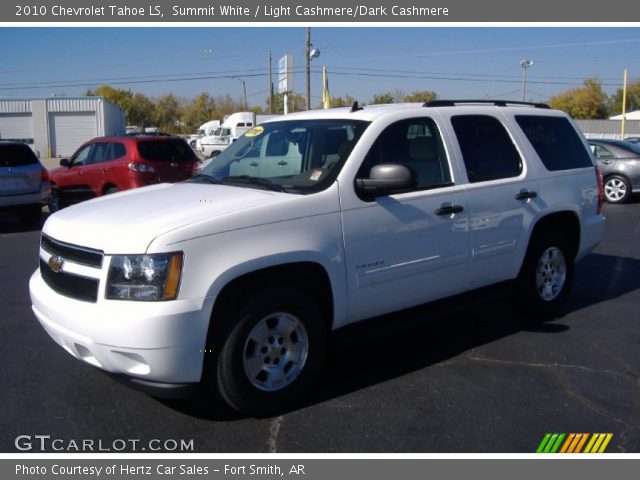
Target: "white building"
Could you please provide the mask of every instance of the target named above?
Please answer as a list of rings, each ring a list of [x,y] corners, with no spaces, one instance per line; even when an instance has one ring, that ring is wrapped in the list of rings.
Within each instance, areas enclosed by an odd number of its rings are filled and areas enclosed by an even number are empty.
[[[640,120],[640,110],[636,110],[634,111],[626,112],[625,115],[625,119],[628,120]],[[611,120],[622,120],[622,114],[614,116],[608,118]]]
[[[0,99],[0,140],[22,140],[33,145],[42,157],[56,157],[69,156],[85,141],[100,136],[120,135],[125,133],[125,119],[123,111],[117,106],[103,97],[52,97],[48,98],[16,99]]]

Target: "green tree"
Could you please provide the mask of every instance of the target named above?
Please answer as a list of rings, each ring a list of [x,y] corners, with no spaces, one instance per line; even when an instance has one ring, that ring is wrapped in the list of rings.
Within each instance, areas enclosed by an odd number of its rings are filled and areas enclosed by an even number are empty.
[[[627,84],[626,101],[626,112],[640,109],[640,80]],[[622,107],[623,89],[619,88],[609,99],[609,115],[618,115],[622,113]]]
[[[395,103],[394,100],[394,94],[391,92],[385,92],[387,93],[378,94],[374,95],[374,96],[371,102],[373,104],[386,104]]]
[[[306,98],[302,95],[295,93],[288,93],[288,102],[289,106],[288,111],[289,113],[298,111],[302,111],[306,110]],[[273,95],[274,101],[273,110],[274,114],[284,114],[284,94],[278,93]],[[267,111],[269,111],[269,103],[270,99],[267,96]]]
[[[217,116],[217,107],[215,99],[211,97],[208,93],[202,92],[189,102],[185,106],[182,110],[182,121],[188,131],[194,131],[202,124],[210,120],[219,119]]]
[[[181,117],[181,111],[178,100],[173,94],[169,93],[170,94],[165,94],[158,98],[155,103],[154,122],[162,131],[172,133],[177,131],[177,122],[179,122]]]
[[[584,86],[568,90],[553,97],[549,100],[549,104],[552,108],[562,110],[566,112],[574,118],[579,119],[602,119],[607,117],[607,96],[602,89],[602,82],[595,78],[589,78],[584,81]]]
[[[152,125],[155,113],[155,107],[152,101],[142,93],[135,93],[130,100],[129,109],[125,114],[127,119],[127,124],[132,125],[136,125],[144,128],[144,127]]]
[[[350,95],[346,95],[345,97],[331,97],[331,106],[334,107],[342,107],[347,106],[351,107],[356,100],[355,98]],[[321,102],[318,108],[322,108]]]
[[[404,102],[413,103],[424,103],[432,101],[437,100],[438,96],[436,92],[432,91],[428,91],[424,90],[425,91],[415,91],[410,94],[405,95]]]

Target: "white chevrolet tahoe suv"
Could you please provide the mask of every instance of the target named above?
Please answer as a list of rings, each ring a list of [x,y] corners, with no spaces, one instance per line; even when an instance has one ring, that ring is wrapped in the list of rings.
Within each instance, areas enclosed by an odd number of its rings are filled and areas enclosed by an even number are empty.
[[[542,105],[479,101],[439,101],[421,105],[357,106],[291,114],[252,128],[198,175],[180,184],[161,184],[102,197],[52,214],[44,224],[39,252],[40,265],[30,279],[33,312],[49,335],[72,356],[143,386],[169,390],[202,383],[214,386],[228,404],[245,414],[266,415],[293,407],[319,374],[329,333],[348,324],[496,284],[515,285],[514,296],[530,315],[549,316],[561,306],[570,289],[574,263],[593,249],[603,237],[602,190],[597,168],[585,140],[567,115]]]

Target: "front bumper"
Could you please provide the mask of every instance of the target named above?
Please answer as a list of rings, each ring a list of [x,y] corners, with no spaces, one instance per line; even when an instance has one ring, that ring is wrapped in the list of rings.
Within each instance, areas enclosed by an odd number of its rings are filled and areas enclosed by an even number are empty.
[[[144,302],[105,300],[103,295],[94,303],[77,300],[57,293],[46,284],[38,269],[30,278],[30,292],[33,311],[40,323],[53,340],[73,356],[108,372],[151,382],[172,384],[195,383],[201,379],[206,338],[212,303],[209,299],[193,299],[162,302]]]

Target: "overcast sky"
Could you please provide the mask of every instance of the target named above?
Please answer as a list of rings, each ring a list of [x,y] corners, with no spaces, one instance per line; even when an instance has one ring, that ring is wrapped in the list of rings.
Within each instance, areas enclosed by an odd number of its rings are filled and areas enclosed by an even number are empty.
[[[486,98],[521,99],[522,61],[525,57],[535,63],[527,72],[527,100],[546,101],[550,96],[581,84],[583,79],[596,76],[602,80],[606,92],[611,93],[621,86],[624,68],[628,69],[630,81],[640,79],[640,28],[620,28],[461,27],[453,28],[421,27],[330,28],[314,26],[311,31],[312,47],[320,49],[320,57],[312,61],[312,104],[320,103],[321,94],[321,66],[328,67],[331,94],[335,96],[351,95],[363,102],[369,101],[374,94],[397,90],[407,93],[417,90],[434,90],[442,98]],[[277,83],[278,58],[287,53],[293,54],[296,67],[294,91],[304,94],[304,28],[135,27],[131,28],[9,28],[0,28],[0,97],[47,97],[53,95],[77,96],[103,83],[153,96],[169,92],[188,99],[204,91],[214,96],[228,93],[236,99],[242,98],[242,82],[236,76],[245,81],[249,105],[263,105],[268,91],[268,53],[273,57],[273,81]]]

